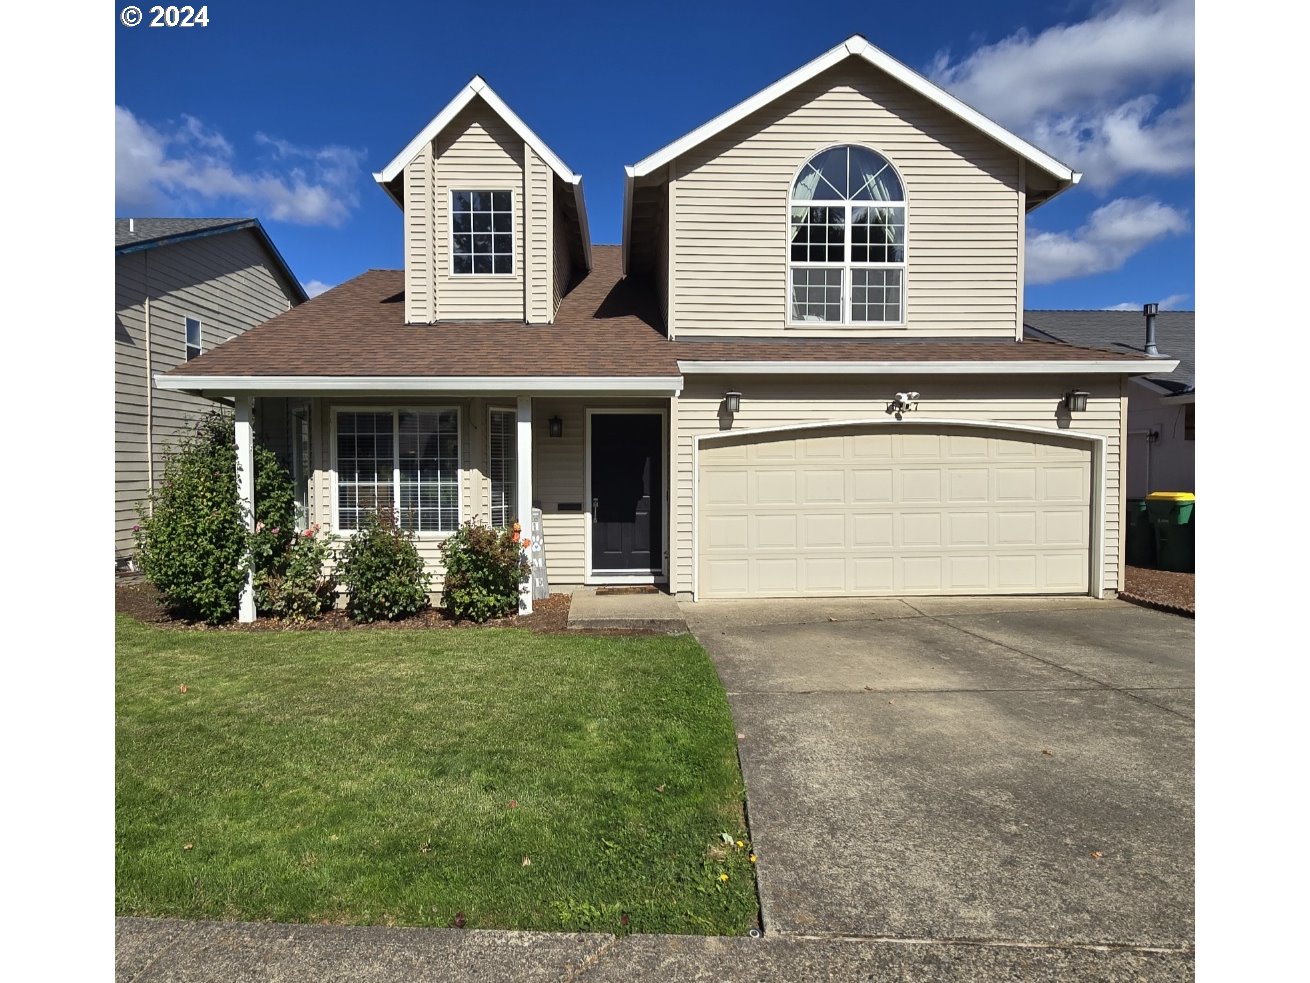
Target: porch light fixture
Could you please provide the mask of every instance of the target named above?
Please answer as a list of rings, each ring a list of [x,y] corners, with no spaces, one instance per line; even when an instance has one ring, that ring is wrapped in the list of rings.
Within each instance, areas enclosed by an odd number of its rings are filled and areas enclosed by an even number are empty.
[[[742,394],[737,391],[730,391],[724,394],[725,406],[729,414],[737,414],[740,410],[741,398]]]
[[[550,438],[558,438],[562,437],[563,427],[563,420],[557,415],[551,417],[548,422],[549,434]]]
[[[1064,398],[1064,403],[1070,412],[1083,412],[1087,410],[1089,393],[1085,391],[1076,390],[1065,393]]]

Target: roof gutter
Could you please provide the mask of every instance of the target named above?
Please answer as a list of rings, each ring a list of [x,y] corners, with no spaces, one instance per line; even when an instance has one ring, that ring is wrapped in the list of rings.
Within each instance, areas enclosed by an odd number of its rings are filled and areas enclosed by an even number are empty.
[[[156,374],[155,383],[159,389],[200,394],[250,392],[260,393],[311,392],[355,393],[364,392],[443,393],[447,394],[512,393],[521,395],[588,392],[613,392],[659,396],[675,395],[684,388],[681,376],[563,376],[553,377],[478,376],[243,376]]]
[[[901,360],[824,361],[678,360],[678,369],[685,375],[750,373],[764,375],[827,375],[850,374],[905,375],[912,374],[977,375],[1017,374],[1032,375],[1071,374],[1144,375],[1172,371],[1179,363],[1175,360],[1089,360],[1063,361],[947,361]]]

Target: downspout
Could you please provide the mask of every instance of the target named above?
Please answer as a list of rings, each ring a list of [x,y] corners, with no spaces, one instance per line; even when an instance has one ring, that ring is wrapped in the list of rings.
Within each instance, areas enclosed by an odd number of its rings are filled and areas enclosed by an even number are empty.
[[[148,508],[154,488],[153,445],[153,376],[151,334],[151,317],[148,264],[149,249],[143,252],[145,294],[144,303],[144,330],[146,390],[146,452],[148,479],[146,502]]]

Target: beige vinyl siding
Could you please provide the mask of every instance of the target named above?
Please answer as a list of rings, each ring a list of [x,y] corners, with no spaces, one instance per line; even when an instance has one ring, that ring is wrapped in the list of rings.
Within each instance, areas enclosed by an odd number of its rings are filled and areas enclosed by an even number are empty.
[[[432,146],[429,142],[407,166],[404,173],[405,281],[406,323],[429,323],[434,320],[436,307],[433,274],[435,246],[434,235],[433,164]]]
[[[202,351],[206,351],[289,308],[293,293],[253,232],[242,230],[116,256],[115,406],[115,556],[129,556],[134,550],[132,527],[137,521],[137,504],[148,497],[146,334],[146,299],[149,295],[151,369],[157,376],[186,361],[185,317],[197,317],[202,323]],[[181,434],[216,404],[202,398],[155,389],[152,394],[154,475],[157,483],[162,474],[166,455]]]
[[[435,144],[436,312],[437,320],[504,320],[521,321],[525,320],[524,207],[524,143],[503,120],[480,100],[474,100],[437,136]],[[451,270],[450,206],[452,190],[511,191],[513,200],[514,268],[513,275],[452,275]]]
[[[524,150],[526,160],[525,177],[526,222],[525,241],[527,276],[526,294],[528,309],[527,320],[531,323],[547,323],[553,320],[556,300],[554,293],[555,272],[552,257],[554,243],[551,235],[554,185],[553,173],[543,160],[526,144]]]
[[[553,321],[558,311],[560,301],[567,291],[572,277],[572,256],[562,214],[562,204],[557,195],[552,212],[552,264],[550,320]]]
[[[537,398],[533,402],[533,505],[541,508],[547,573],[553,591],[564,585],[582,585],[586,571],[586,538],[588,514],[585,498],[585,401]],[[549,419],[556,415],[562,420],[563,432],[560,438],[549,437]],[[583,512],[561,512],[560,503],[580,503]]]
[[[722,432],[719,413],[724,391],[735,388],[742,392],[741,410],[732,421],[731,430],[740,431],[824,421],[890,420],[886,412],[889,396],[907,384],[895,378],[844,380],[827,377],[797,377],[792,379],[692,377],[677,402],[671,449],[672,493],[672,590],[690,593],[693,584],[694,498],[694,436]],[[941,376],[914,380],[923,395],[914,417],[953,420],[999,422],[1084,432],[1106,437],[1103,558],[1106,590],[1117,590],[1120,585],[1122,400],[1119,381],[1047,377],[1032,381]],[[1069,419],[1060,407],[1062,394],[1073,387],[1089,391],[1088,411],[1077,414],[1067,428],[1058,424]]]
[[[670,183],[674,248],[672,283],[673,328],[679,336],[783,333],[787,318],[788,198],[797,169],[817,151],[838,143],[859,143],[880,152],[898,168],[905,185],[907,200],[907,328],[796,328],[804,334],[1016,337],[1021,318],[1020,250],[1024,232],[1019,157],[872,67],[843,65],[826,72],[689,152],[677,161],[677,180]]]

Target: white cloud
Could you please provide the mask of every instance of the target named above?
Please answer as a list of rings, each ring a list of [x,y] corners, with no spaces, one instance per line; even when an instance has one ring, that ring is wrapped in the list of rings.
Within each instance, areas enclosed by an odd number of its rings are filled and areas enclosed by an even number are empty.
[[[1085,173],[1088,185],[1103,190],[1127,173],[1178,174],[1192,169],[1194,154],[1194,112],[1191,97],[1177,107],[1163,107],[1154,86],[1190,80],[1194,72],[1195,15],[1192,0],[1125,0],[1103,8],[1085,21],[1053,26],[1034,36],[1022,30],[953,62],[948,52],[939,52],[930,70],[932,77],[959,97]]]
[[[302,285],[306,293],[311,298],[315,297],[336,286],[316,279],[312,279]]]
[[[221,205],[255,213],[259,217],[307,225],[341,226],[358,202],[358,183],[364,152],[341,146],[303,148],[257,133],[256,142],[271,149],[276,169],[244,169],[238,165],[233,145],[218,131],[206,128],[196,117],[184,116],[181,124],[166,131],[155,128],[122,106],[116,106],[116,199],[119,210],[142,208],[192,214]]]
[[[1094,189],[1105,190],[1129,173],[1168,175],[1187,173],[1194,167],[1194,102],[1189,99],[1186,103],[1160,113],[1153,113],[1159,102],[1156,96],[1145,95],[1104,112],[1075,113],[1041,119],[1030,125],[1028,134],[1033,142],[1059,159],[1070,163],[1084,173],[1084,182]]]
[[[1189,227],[1186,217],[1177,209],[1148,198],[1119,198],[1095,210],[1084,225],[1074,233],[1030,231],[1027,239],[1025,257],[1026,283],[1043,284],[1119,269],[1131,257],[1150,244],[1166,236],[1185,233]]]
[[[1173,294],[1157,302],[1161,311],[1176,310],[1186,310],[1182,303],[1190,298],[1190,294]],[[1144,304],[1140,302],[1131,301],[1116,304],[1103,309],[1109,311],[1132,311],[1141,312]]]

